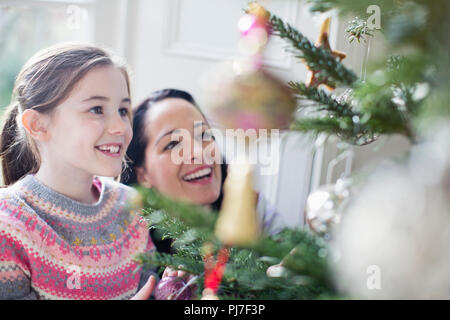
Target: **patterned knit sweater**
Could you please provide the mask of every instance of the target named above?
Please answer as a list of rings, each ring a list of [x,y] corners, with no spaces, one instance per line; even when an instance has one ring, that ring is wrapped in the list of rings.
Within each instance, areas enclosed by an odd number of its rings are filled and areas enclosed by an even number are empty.
[[[148,274],[142,270],[134,259],[138,253],[153,252],[154,248],[147,227],[135,210],[128,203],[134,193],[133,189],[108,179],[99,179],[101,191],[98,202],[92,205],[80,203],[52,190],[39,182],[33,175],[29,175],[11,186],[0,190],[0,299],[130,299],[148,279]]]

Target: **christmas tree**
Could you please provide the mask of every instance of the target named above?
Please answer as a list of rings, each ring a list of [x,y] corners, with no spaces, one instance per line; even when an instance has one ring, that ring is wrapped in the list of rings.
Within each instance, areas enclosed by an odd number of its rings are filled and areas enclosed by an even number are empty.
[[[303,230],[286,229],[274,236],[263,235],[253,244],[229,247],[229,257],[219,286],[216,279],[210,279],[216,286],[216,294],[222,299],[311,299],[336,297],[332,284],[327,264],[327,246],[323,239]],[[212,254],[219,253],[223,248],[223,244],[214,233],[218,212],[210,212],[193,205],[174,201],[150,189],[139,189],[144,198],[147,209],[144,210],[143,215],[148,224],[158,229],[163,238],[177,239],[173,242],[176,254],[158,253],[141,256],[141,261],[146,264],[163,268],[170,266],[174,269],[182,270],[198,277],[196,282],[197,286],[195,297],[200,298],[205,288],[205,277],[207,273],[205,266],[205,257]],[[272,273],[268,269],[272,266],[276,266]]]
[[[299,108],[307,110],[292,123],[291,130],[335,135],[347,143],[359,146],[373,142],[379,135],[394,134],[404,135],[414,143],[431,140],[429,133],[440,120],[448,118],[449,110],[446,103],[450,98],[448,66],[449,39],[447,35],[450,4],[446,1],[388,1],[310,0],[312,12],[325,12],[334,8],[343,16],[355,15],[348,28],[349,40],[356,44],[381,31],[388,44],[386,54],[369,68],[366,79],[361,79],[341,62],[346,54],[331,49],[328,41],[329,33],[329,20],[325,20],[317,42],[313,43],[300,32],[277,16],[254,4],[249,7],[248,13],[255,13],[255,5],[260,15],[265,16],[273,34],[287,41],[290,50],[300,61],[308,66],[309,74],[306,82],[288,82],[289,86],[297,98]],[[335,260],[332,254],[333,248],[317,228],[315,234],[307,230],[286,229],[275,235],[263,234],[252,242],[235,244],[231,241],[225,243],[217,231],[218,214],[196,206],[171,200],[152,190],[140,189],[146,208],[142,214],[151,226],[159,230],[164,237],[175,239],[176,253],[172,255],[160,253],[141,257],[143,263],[182,270],[196,276],[197,291],[196,296],[200,297],[205,288],[213,282],[213,293],[223,299],[316,299],[345,297],[338,289],[338,280],[333,272]],[[371,18],[366,9],[375,5],[382,11],[382,30],[374,30],[367,25]],[[335,88],[348,89],[344,96],[336,96],[332,93]],[[358,297],[358,291],[346,290],[354,294]],[[362,211],[374,209],[362,207]],[[352,237],[352,242],[359,242]],[[216,262],[215,253],[219,255]]]
[[[437,103],[427,107],[431,101],[437,98],[442,99],[446,92],[448,63],[448,35],[442,30],[446,30],[448,7],[447,1],[361,1],[356,4],[350,1],[319,1],[312,1],[311,11],[323,12],[336,8],[341,15],[355,15],[359,17],[351,21],[346,31],[349,33],[349,41],[373,36],[373,32],[383,32],[388,44],[387,53],[371,66],[370,75],[363,81],[341,63],[345,55],[330,49],[328,41],[328,28],[324,26],[315,45],[294,28],[275,15],[271,15],[271,22],[275,34],[289,42],[291,46],[290,50],[309,67],[310,75],[306,83],[293,81],[288,83],[300,100],[308,100],[316,103],[307,105],[311,115],[297,120],[293,126],[293,130],[321,132],[337,135],[345,141],[358,145],[372,142],[375,137],[384,134],[402,134],[415,143],[421,135],[420,131],[430,116],[449,112]],[[365,10],[371,6],[375,6],[384,13],[378,17],[385,27],[381,30],[367,28],[367,21],[370,17]],[[330,92],[319,88],[320,83],[329,88],[341,87],[351,90],[350,99],[333,96]]]

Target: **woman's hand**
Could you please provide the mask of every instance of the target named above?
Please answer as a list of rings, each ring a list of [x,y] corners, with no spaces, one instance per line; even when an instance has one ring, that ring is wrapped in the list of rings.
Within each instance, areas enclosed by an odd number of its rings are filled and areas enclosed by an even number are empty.
[[[137,292],[135,296],[134,296],[129,300],[147,300],[150,296],[153,291],[154,288],[156,283],[156,280],[154,276],[150,276],[146,284]]]

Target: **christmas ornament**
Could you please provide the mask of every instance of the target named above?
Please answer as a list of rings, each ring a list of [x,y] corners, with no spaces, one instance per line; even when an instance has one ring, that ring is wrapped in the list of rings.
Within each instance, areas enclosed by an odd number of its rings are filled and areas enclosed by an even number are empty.
[[[315,45],[317,47],[325,49],[330,51],[332,57],[341,61],[346,57],[345,53],[335,50],[331,50],[329,39],[329,29],[331,17],[327,17],[329,18],[325,19],[321,26],[319,37]],[[329,88],[331,90],[335,89],[335,85],[328,82],[328,77],[321,77],[320,72],[321,70],[316,69],[312,69],[308,67],[309,69],[306,84],[309,88],[310,86],[317,87],[322,84]]]
[[[294,272],[291,271],[288,266],[292,266],[295,259],[301,253],[301,249],[298,247],[296,247],[291,250],[289,254],[284,257],[280,263],[269,267],[266,272],[267,276],[276,278],[279,277],[291,278],[291,279],[296,281],[299,280],[302,282],[303,280],[295,276]]]
[[[221,248],[219,251],[217,261],[215,262],[212,254],[208,254],[205,258],[205,288],[211,289],[215,294],[219,286],[224,273],[229,256],[229,248]]]
[[[218,296],[216,295],[212,289],[205,288],[202,293],[202,297],[201,300],[219,300]]]
[[[187,300],[191,299],[192,293],[189,287],[185,288],[186,284],[182,278],[170,276],[166,276],[161,280],[158,283],[155,289],[154,294],[156,300]],[[180,294],[179,293],[181,289],[185,289]]]
[[[247,14],[240,18],[238,24],[238,28],[243,37],[239,40],[239,47],[242,53],[250,56],[254,56],[255,62],[259,65],[261,62],[261,55],[264,48],[267,43],[270,30],[269,17],[270,19],[270,13],[257,3],[253,2],[248,5]]]
[[[347,135],[344,135],[340,133],[336,135],[345,141],[354,145],[361,146],[369,144],[377,140],[379,135],[362,130],[361,131],[362,124],[369,120],[370,115],[366,113],[362,118],[356,114],[352,116],[352,125],[353,129],[352,132]],[[353,96],[353,89],[346,89],[343,93],[336,97],[336,101],[340,104],[346,104],[350,106],[354,109],[359,108]]]
[[[339,179],[335,184],[329,184],[322,186],[310,194],[307,199],[306,206],[306,220],[311,230],[327,239],[329,239],[331,235],[330,233],[333,227],[339,223],[341,219],[342,211],[350,198],[350,180]]]
[[[356,17],[354,19],[350,21],[348,26],[346,30],[345,30],[349,35],[349,42],[351,43],[356,39],[359,44],[362,38],[366,43],[367,41],[364,36],[368,36],[373,37],[373,29],[369,28],[367,25],[367,20]]]
[[[448,142],[450,138],[450,126],[447,122],[442,128],[431,128],[434,132],[425,138],[425,142],[413,148],[409,160],[405,163],[394,163],[386,164],[371,175],[370,179],[346,211],[341,224],[333,235],[332,248],[334,255],[334,277],[340,290],[351,297],[359,299],[450,299],[450,257],[447,246],[450,242],[450,148]]]
[[[259,3],[255,2],[250,2],[248,6],[247,13],[251,14],[260,19],[264,22],[268,21],[270,17],[270,13],[262,6]]]
[[[211,98],[215,97],[214,101],[210,101],[208,105],[211,109],[210,118],[215,122],[228,129],[255,129],[257,135],[260,129],[270,130],[275,129],[287,129],[293,120],[293,115],[296,108],[296,101],[291,95],[290,90],[279,80],[265,71],[261,70],[255,70],[235,77],[223,76],[217,88],[210,91]]]
[[[218,219],[215,228],[215,234],[221,241],[227,245],[234,246],[247,246],[255,242],[258,238],[261,232],[257,217],[256,206],[257,196],[253,189],[253,179],[252,168],[249,164],[243,163],[231,163],[228,168],[228,174],[224,184],[224,196]]]
[[[266,272],[267,276],[270,277],[275,278],[282,277],[286,277],[289,275],[289,271],[280,263],[269,267]]]
[[[214,258],[213,249],[213,245],[210,243],[206,243],[203,247],[203,252],[205,280],[205,288],[202,293],[202,300],[218,300],[218,297],[216,295],[224,273],[229,256],[229,247],[222,247],[218,253],[217,262]]]
[[[292,121],[296,107],[296,101],[290,89],[279,79],[262,68],[262,53],[269,35],[269,25],[268,21],[270,14],[263,7],[253,2],[249,7],[248,13],[241,18],[238,24],[242,37],[239,43],[239,48],[243,57],[223,64],[206,77],[205,84],[203,102],[207,109],[207,113],[211,121],[226,128],[235,129],[257,129],[256,135],[260,134],[258,129],[287,129]]]

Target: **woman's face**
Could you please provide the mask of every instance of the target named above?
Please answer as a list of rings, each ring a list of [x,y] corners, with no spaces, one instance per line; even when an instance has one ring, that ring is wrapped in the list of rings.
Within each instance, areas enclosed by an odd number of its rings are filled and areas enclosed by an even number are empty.
[[[210,129],[202,115],[195,106],[185,100],[177,98],[168,98],[154,104],[147,112],[144,121],[144,132],[147,142],[143,167],[136,168],[138,181],[142,185],[146,187],[153,187],[163,194],[179,200],[183,200],[200,205],[212,204],[219,197],[221,186],[221,177],[220,154]]]

